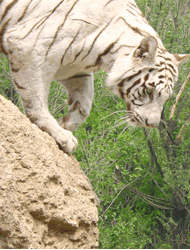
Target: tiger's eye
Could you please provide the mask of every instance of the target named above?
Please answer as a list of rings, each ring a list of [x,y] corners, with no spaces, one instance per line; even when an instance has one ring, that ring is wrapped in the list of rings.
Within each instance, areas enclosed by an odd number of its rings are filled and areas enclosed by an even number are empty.
[[[150,95],[152,94],[152,90],[148,89],[147,90],[147,94]]]

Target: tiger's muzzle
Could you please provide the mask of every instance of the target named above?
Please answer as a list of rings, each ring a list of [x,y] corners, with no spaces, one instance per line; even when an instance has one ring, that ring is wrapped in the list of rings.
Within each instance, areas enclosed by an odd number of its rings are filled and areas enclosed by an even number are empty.
[[[131,108],[127,111],[128,120],[132,123],[133,126],[142,127],[148,127],[153,128],[158,127],[161,117],[162,107],[158,106],[160,105],[150,104],[145,104],[141,106],[131,105],[126,105]]]

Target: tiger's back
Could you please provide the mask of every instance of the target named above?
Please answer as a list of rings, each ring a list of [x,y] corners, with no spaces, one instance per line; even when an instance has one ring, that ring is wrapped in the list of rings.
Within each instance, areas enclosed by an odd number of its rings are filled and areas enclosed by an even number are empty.
[[[71,152],[77,147],[77,141],[70,131],[77,129],[85,120],[90,113],[93,97],[93,72],[99,69],[105,69],[108,73],[107,83],[114,92],[126,101],[127,107],[127,120],[135,126],[154,127],[159,124],[161,112],[165,101],[171,96],[173,87],[178,75],[178,66],[186,60],[189,55],[171,55],[164,47],[158,35],[146,20],[133,0],[90,0],[56,0],[52,1],[48,0],[0,0],[0,50],[7,54],[10,61],[10,67],[13,81],[18,92],[21,96],[26,115],[42,129],[48,132],[66,152]],[[50,84],[54,77],[65,86],[68,93],[69,113],[57,121],[49,114],[47,102]]]
[[[46,42],[51,44],[53,38],[56,46],[57,45],[56,36],[59,35],[59,41],[65,38],[73,38],[74,35],[78,33],[76,41],[83,39],[98,29],[103,25],[108,22],[121,11],[122,7],[123,1],[117,1],[112,7],[112,3],[107,1],[91,1],[90,5],[88,0],[63,1],[59,0],[55,1],[35,0],[14,0],[12,1],[8,0],[0,1],[0,27],[1,35],[0,39],[1,45],[0,47],[2,51],[7,52],[6,47],[6,38],[4,43],[2,38],[5,36],[9,29],[14,28],[13,29],[17,28],[17,33],[22,28],[22,33],[20,38],[32,35],[33,36],[40,34],[41,37],[49,39],[50,40]]]

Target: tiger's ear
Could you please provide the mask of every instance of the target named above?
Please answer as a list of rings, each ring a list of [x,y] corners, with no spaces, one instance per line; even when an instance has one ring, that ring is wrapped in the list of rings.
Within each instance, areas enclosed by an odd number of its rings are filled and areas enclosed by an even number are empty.
[[[142,58],[143,60],[154,61],[155,56],[158,45],[157,41],[154,37],[148,36],[150,37],[146,37],[141,40],[140,44],[137,48],[134,53],[134,57],[138,58]]]
[[[179,66],[186,62],[187,62],[188,58],[189,60],[190,54],[172,54],[174,55],[177,66]]]

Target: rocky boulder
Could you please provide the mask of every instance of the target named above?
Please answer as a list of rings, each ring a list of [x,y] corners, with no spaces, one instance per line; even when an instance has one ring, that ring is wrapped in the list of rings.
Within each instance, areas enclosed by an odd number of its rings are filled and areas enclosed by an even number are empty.
[[[47,133],[42,131],[20,112],[18,108],[0,95],[0,248],[17,248],[50,249],[55,248],[59,249],[74,248],[97,248],[99,232],[97,227],[98,217],[97,207],[98,205],[98,199],[93,191],[88,179],[83,172],[79,164],[74,157],[66,154],[59,149],[55,141]]]

